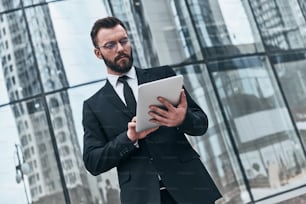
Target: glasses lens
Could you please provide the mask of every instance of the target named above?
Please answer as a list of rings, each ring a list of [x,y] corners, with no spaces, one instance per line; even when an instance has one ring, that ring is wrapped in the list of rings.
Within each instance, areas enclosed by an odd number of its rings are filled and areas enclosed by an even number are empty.
[[[107,48],[105,49],[110,49],[110,50],[115,48],[116,47],[116,43],[114,42],[108,42],[110,43],[106,43],[103,47]]]

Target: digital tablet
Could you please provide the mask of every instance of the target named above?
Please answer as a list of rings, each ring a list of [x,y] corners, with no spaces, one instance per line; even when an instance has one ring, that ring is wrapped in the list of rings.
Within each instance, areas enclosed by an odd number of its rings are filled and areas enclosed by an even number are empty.
[[[138,132],[150,128],[159,126],[149,121],[152,117],[148,114],[149,110],[149,106],[152,105],[163,106],[156,98],[160,96],[168,100],[171,104],[176,105],[179,103],[180,95],[181,90],[183,86],[183,75],[178,75],[176,76],[170,77],[139,85],[138,88],[138,97],[136,113],[136,131]]]

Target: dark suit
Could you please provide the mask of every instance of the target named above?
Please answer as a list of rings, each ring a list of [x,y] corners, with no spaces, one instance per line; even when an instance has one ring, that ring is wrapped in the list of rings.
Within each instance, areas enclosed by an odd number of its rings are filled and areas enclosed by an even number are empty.
[[[132,142],[127,138],[127,125],[131,120],[133,116],[127,109],[108,81],[107,81],[104,87],[91,97],[84,102],[83,111],[84,141],[84,150],[83,157],[86,167],[94,176],[109,170],[114,167],[117,167],[118,174],[121,191],[121,202],[125,204],[156,204],[160,202],[160,196],[158,174],[159,174],[168,191],[178,203],[201,204],[208,204],[212,203],[221,196],[210,176],[201,162],[197,153],[191,146],[185,137],[184,133],[191,135],[201,135],[205,133],[208,125],[208,121],[205,114],[186,92],[188,107],[185,120],[181,126],[172,128],[162,127],[149,135],[144,139],[139,141],[140,148],[136,148]],[[168,67],[160,67],[149,69],[136,69],[138,83],[140,84],[175,75],[172,69]]]

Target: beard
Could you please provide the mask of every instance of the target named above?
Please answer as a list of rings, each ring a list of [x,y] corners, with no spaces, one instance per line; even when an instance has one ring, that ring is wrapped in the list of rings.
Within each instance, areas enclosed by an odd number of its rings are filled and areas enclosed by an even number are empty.
[[[102,55],[102,57],[104,61],[105,65],[113,71],[117,73],[118,73],[122,74],[128,72],[131,68],[133,63],[133,59],[132,50],[130,56],[124,53],[120,53],[113,61],[109,59]],[[129,58],[128,59],[127,61],[125,60],[120,63],[117,62],[123,57]]]

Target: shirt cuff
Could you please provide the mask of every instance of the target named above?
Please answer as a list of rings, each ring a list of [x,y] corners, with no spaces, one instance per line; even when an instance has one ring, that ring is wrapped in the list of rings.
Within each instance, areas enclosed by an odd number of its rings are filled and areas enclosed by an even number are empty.
[[[137,140],[132,144],[137,148],[139,148],[138,140]]]

